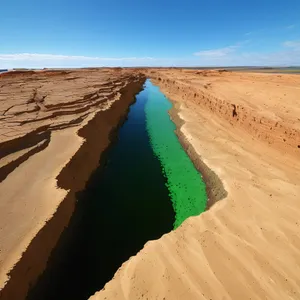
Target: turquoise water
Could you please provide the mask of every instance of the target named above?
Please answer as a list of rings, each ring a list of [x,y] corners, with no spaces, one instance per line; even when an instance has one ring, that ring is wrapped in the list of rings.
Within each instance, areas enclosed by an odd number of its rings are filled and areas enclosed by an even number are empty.
[[[155,154],[158,158],[162,166],[165,175],[167,179],[167,184],[175,213],[174,229],[180,226],[185,219],[189,217],[198,215],[206,209],[207,196],[206,193],[206,187],[199,173],[194,166],[192,162],[182,147],[175,133],[176,128],[175,124],[171,121],[168,111],[172,106],[169,100],[160,92],[159,88],[155,86],[147,79],[145,91],[147,91],[148,100],[145,107],[146,121],[146,126],[149,136],[151,145]]]

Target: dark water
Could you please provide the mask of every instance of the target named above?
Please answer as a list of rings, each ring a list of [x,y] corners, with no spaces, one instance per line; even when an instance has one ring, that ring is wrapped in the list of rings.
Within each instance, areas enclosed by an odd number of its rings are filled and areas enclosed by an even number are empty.
[[[148,100],[146,89],[136,96],[137,102],[131,106],[128,119],[120,129],[117,142],[110,149],[105,167],[97,170],[91,177],[85,191],[81,194],[77,210],[80,210],[80,220],[72,234],[74,239],[69,243],[59,264],[48,270],[43,279],[43,288],[38,284],[27,299],[86,299],[97,291],[103,288],[122,264],[141,249],[147,241],[159,238],[163,234],[172,230],[175,217],[165,179],[163,175],[160,163],[154,154],[150,144],[146,128],[145,105]]]

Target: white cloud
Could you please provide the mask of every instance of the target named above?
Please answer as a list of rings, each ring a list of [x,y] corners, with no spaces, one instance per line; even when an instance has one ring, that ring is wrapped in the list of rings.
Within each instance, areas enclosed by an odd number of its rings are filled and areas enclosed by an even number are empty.
[[[236,61],[237,61],[244,65],[265,66],[299,66],[300,64],[300,51],[298,51],[293,49],[291,50],[285,50],[277,51],[266,53],[251,52],[247,53],[243,53],[237,57],[236,56]]]
[[[207,50],[205,50],[194,53],[195,56],[199,56],[205,58],[213,58],[217,59],[226,57],[227,56],[232,54],[232,53],[236,52],[236,50],[240,48],[244,45],[250,42],[248,41],[250,40],[244,40],[246,41],[239,42],[233,45],[222,48]]]
[[[282,43],[282,50],[272,51],[268,53],[252,52],[247,51],[246,46],[250,40],[247,40],[233,45],[221,48],[205,50],[194,53],[194,56],[187,57],[169,58],[137,57],[100,57],[45,54],[31,53],[7,54],[0,54],[0,69],[23,68],[60,68],[85,67],[120,66],[124,67],[129,66],[220,66],[259,66],[273,66],[296,65],[300,65],[300,40],[288,41]]]
[[[295,24],[290,25],[285,27],[287,29],[291,29],[295,28]]]
[[[222,48],[217,49],[207,50],[201,51],[194,53],[194,55],[204,57],[212,57],[216,58],[223,57],[235,51],[238,46],[234,45],[236,46],[230,46]]]
[[[120,58],[116,57],[102,57],[80,56],[57,55],[51,54],[25,53],[20,53],[18,54],[0,54],[0,68],[21,68],[19,67],[28,68],[58,67],[81,67],[104,66],[136,66],[147,65],[156,60],[151,57],[124,57]]]
[[[295,40],[293,41],[287,41],[282,44],[286,47],[287,47],[295,49],[299,49],[300,51],[300,40]]]
[[[300,65],[300,41],[287,41],[282,44],[285,48],[275,51],[271,51],[267,53],[255,52],[250,52],[245,49],[244,45],[245,45],[250,41],[243,41],[245,42],[238,43],[234,45],[223,48],[207,50],[198,52],[193,54],[199,57],[198,62],[194,65],[203,66],[281,66]]]

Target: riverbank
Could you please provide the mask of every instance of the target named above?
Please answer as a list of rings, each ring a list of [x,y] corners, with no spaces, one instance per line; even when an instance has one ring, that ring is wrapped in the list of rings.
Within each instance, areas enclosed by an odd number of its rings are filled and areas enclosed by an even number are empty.
[[[173,105],[169,112],[170,116],[172,120],[176,125],[176,134],[181,144],[197,169],[201,175],[206,186],[207,198],[208,196],[206,208],[207,209],[211,208],[213,204],[225,198],[227,194],[222,182],[215,172],[206,165],[199,155],[196,150],[181,130],[185,123],[184,119],[180,118],[181,105],[175,101],[170,98],[170,101],[172,101]],[[155,83],[158,84],[158,82]]]
[[[1,178],[0,189],[1,203],[0,234],[1,248],[0,258],[1,268],[0,279],[1,284],[0,299],[24,299],[29,289],[43,272],[52,251],[56,246],[73,213],[76,202],[76,194],[83,189],[87,180],[92,172],[98,165],[99,158],[109,145],[112,135],[118,126],[126,117],[129,105],[134,101],[134,95],[140,91],[145,80],[144,76],[137,72],[111,69],[94,69],[96,70],[56,71],[41,71],[29,73],[4,73],[0,79],[2,86],[1,97],[2,101],[1,136]]]
[[[164,94],[175,102],[176,112],[174,121],[181,126],[179,131],[209,169],[214,171],[222,183],[227,193],[226,197],[212,205],[210,209],[198,216],[189,218],[178,228],[156,241],[147,243],[142,251],[123,265],[108,284],[91,299],[188,299],[287,299],[298,299],[300,286],[298,278],[299,270],[297,262],[300,260],[299,241],[298,237],[300,208],[298,201],[300,193],[300,168],[297,163],[299,159],[299,123],[297,119],[300,110],[299,77],[290,75],[275,75],[220,72],[162,69],[147,69],[146,75],[157,82]],[[177,114],[184,122],[176,120]]]
[[[189,217],[198,215],[206,210],[207,202],[206,185],[191,160],[182,146],[175,132],[176,126],[169,116],[169,111],[172,107],[172,103],[162,94],[158,87],[153,85],[150,81],[147,81],[145,89],[148,100],[145,109],[148,136],[154,153],[158,157],[165,177],[167,181],[167,185],[175,214],[174,230],[178,227]]]
[[[90,177],[84,189],[77,198],[78,200],[67,229],[61,238],[65,243],[58,243],[61,249],[55,247],[55,254],[51,255],[47,269],[34,288],[28,295],[27,300],[36,300],[69,299],[78,300],[87,299],[106,284],[113,276],[122,263],[126,261],[140,250],[148,240],[155,240],[173,229],[174,213],[165,177],[162,170],[160,162],[153,152],[146,127],[145,107],[149,102],[149,84],[145,83],[142,91],[135,96],[136,101],[131,105],[125,121],[118,130],[117,135],[105,155],[101,154],[101,160],[97,168]],[[167,117],[167,110],[163,112]]]

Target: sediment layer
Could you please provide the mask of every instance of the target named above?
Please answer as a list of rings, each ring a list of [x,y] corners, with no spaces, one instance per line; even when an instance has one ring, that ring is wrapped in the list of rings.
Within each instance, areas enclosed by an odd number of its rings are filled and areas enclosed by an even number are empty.
[[[182,103],[188,102],[204,108],[208,112],[226,121],[234,127],[239,128],[251,135],[255,139],[265,142],[272,147],[281,150],[285,153],[291,153],[298,156],[300,147],[300,118],[299,120],[300,111],[298,104],[299,95],[298,88],[300,80],[298,75],[264,74],[231,72],[223,70],[217,70],[191,71],[187,70],[174,72],[169,70],[158,72],[151,70],[149,74],[156,84],[160,86],[163,92]]]
[[[23,72],[4,73],[0,75],[0,124],[0,181],[0,290],[0,299],[24,299],[28,291],[34,284],[46,267],[48,258],[68,223],[74,210],[77,192],[81,191],[93,170],[98,167],[100,156],[110,144],[111,136],[120,123],[126,116],[129,106],[134,100],[134,95],[141,90],[145,77],[136,71],[116,69],[76,70]]]
[[[181,130],[178,134],[187,149],[203,163],[205,180],[212,186],[215,180],[218,188],[211,193],[215,201],[209,210],[196,217],[189,218],[178,228],[156,241],[148,242],[142,250],[123,265],[103,290],[94,295],[91,299],[218,299],[298,299],[300,295],[299,266],[300,256],[299,225],[300,167],[298,163],[300,155],[299,135],[300,95],[300,77],[296,75],[241,73],[218,71],[202,71],[175,69],[146,69],[145,74],[174,102],[175,110],[171,110],[172,118]]]

